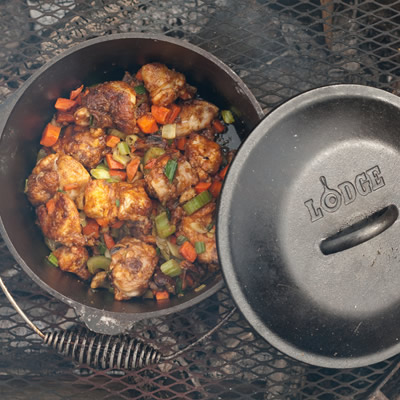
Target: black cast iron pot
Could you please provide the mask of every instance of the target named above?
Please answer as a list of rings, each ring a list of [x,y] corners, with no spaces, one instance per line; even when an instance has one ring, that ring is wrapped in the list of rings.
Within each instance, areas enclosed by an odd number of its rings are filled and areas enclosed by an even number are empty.
[[[55,58],[36,73],[2,106],[0,128],[0,186],[2,192],[0,198],[1,233],[12,254],[28,275],[45,290],[74,308],[91,330],[103,333],[115,334],[130,328],[136,320],[158,316],[178,311],[195,304],[216,292],[223,285],[222,277],[218,276],[208,283],[204,291],[188,294],[181,298],[174,298],[164,304],[153,301],[132,300],[127,302],[114,301],[112,294],[101,291],[95,293],[75,277],[50,266],[44,260],[49,251],[44,244],[42,235],[35,223],[35,215],[24,194],[24,183],[34,166],[43,127],[51,118],[56,97],[64,96],[82,83],[89,85],[109,80],[121,80],[125,71],[134,71],[145,63],[159,61],[184,73],[189,83],[197,87],[202,97],[214,103],[222,109],[233,107],[241,112],[242,134],[248,134],[263,116],[262,110],[254,97],[238,76],[219,60],[207,52],[185,42],[159,35],[129,33],[103,37],[85,42]]]
[[[338,85],[310,91],[292,99],[268,115],[244,142],[234,160],[225,180],[218,215],[217,244],[225,278],[232,295],[244,315],[259,334],[276,347],[291,356],[308,363],[326,367],[344,368],[357,367],[379,362],[400,352],[400,222],[398,217],[400,204],[400,98],[382,90],[358,85]]]

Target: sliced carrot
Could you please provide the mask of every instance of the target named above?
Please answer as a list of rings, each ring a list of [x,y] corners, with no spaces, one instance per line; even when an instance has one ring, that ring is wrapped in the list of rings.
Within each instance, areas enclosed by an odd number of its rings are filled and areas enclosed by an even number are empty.
[[[144,115],[137,120],[137,124],[143,133],[150,134],[157,132],[158,128],[157,122],[152,114],[149,113]]]
[[[63,190],[66,191],[77,189],[79,186],[79,184],[77,183],[73,183],[65,185],[64,184]]]
[[[105,156],[107,164],[110,169],[115,169],[124,170],[125,168],[126,167],[122,164],[118,162],[113,159],[112,154],[106,154],[106,156]]]
[[[133,158],[128,164],[126,168],[127,178],[128,182],[132,182],[138,170],[140,163],[140,158]]]
[[[210,190],[209,191],[213,197],[217,198],[219,195],[221,191],[222,186],[222,182],[218,181],[214,181],[208,190]]]
[[[224,179],[228,170],[229,166],[229,164],[221,170],[218,175],[220,175],[218,176],[222,178],[220,179]]]
[[[120,138],[119,138],[116,136],[111,135],[107,135],[106,140],[106,145],[109,147],[113,148],[120,142]]]
[[[61,127],[58,127],[50,123],[49,122],[43,132],[40,144],[44,146],[49,147],[53,146],[57,141],[59,137],[61,131]]]
[[[121,228],[124,223],[124,221],[118,221],[111,225],[111,228],[117,229]]]
[[[169,298],[169,293],[166,291],[157,291],[156,293],[155,291],[155,296],[157,301],[159,301],[168,300]]]
[[[182,256],[187,260],[193,263],[195,260],[197,256],[197,254],[194,246],[188,241],[187,241],[183,243],[184,244],[180,247],[179,251]]]
[[[69,124],[75,121],[75,118],[73,114],[60,111],[56,113],[56,122],[60,124],[65,123]]]
[[[157,158],[154,158],[152,159],[145,164],[144,168],[147,169],[152,169],[154,166],[157,160]]]
[[[212,186],[211,182],[199,182],[195,187],[196,193],[198,193],[198,194],[210,188],[211,184]]]
[[[75,100],[68,99],[62,98],[58,98],[55,104],[55,108],[58,110],[63,111],[68,111],[74,107],[77,103]]]
[[[172,112],[173,111],[165,107],[155,105],[151,105],[151,113],[155,119],[157,123],[162,124],[167,124],[168,122],[169,117]]]
[[[168,122],[166,122],[170,124],[173,123],[175,121],[181,111],[181,107],[175,104],[172,104],[171,107],[171,113],[168,119]]]
[[[99,226],[104,227],[108,226],[109,222],[109,220],[105,218],[96,218],[96,221]]]
[[[105,244],[106,246],[109,250],[113,247],[115,246],[115,242],[111,235],[107,234],[109,233],[104,233],[103,235]]]
[[[213,122],[213,126],[218,133],[221,133],[225,131],[226,127],[218,120],[214,120]]]
[[[186,150],[185,149],[186,144],[187,140],[187,138],[186,137],[182,137],[177,140],[177,148],[182,151]]]
[[[142,72],[142,71],[140,68],[139,70],[136,74],[136,79],[141,80],[139,81],[143,81]]]
[[[98,237],[99,239],[99,226],[97,222],[93,219],[88,219],[87,218],[85,227],[83,227],[82,231],[85,236],[92,236],[97,239]]]
[[[47,201],[46,206],[48,213],[49,214],[53,214],[55,210],[55,200],[53,199],[51,199]]]
[[[118,178],[122,181],[125,181],[127,177],[127,173],[125,171],[119,170],[110,169],[109,172],[110,176],[113,177]]]
[[[84,86],[83,83],[81,86],[76,89],[71,91],[70,94],[70,98],[71,100],[75,100],[80,94],[83,90]]]

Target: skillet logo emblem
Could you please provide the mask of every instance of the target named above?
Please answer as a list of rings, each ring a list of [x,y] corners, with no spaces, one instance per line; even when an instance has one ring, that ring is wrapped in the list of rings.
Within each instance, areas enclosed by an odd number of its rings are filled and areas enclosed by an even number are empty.
[[[304,204],[308,211],[311,218],[311,222],[314,222],[324,217],[324,212],[332,213],[337,211],[343,205],[348,205],[354,202],[358,195],[365,196],[385,186],[385,182],[378,165],[377,165],[359,174],[351,181],[345,181],[336,186],[338,188],[333,188],[329,187],[325,176],[320,176],[320,181],[323,187],[323,192],[320,198],[317,202],[312,199],[305,201]]]

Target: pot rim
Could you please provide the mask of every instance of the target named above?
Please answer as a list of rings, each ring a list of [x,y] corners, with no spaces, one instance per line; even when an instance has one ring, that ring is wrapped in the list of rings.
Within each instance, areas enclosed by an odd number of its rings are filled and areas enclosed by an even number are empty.
[[[316,366],[341,369],[362,367],[383,361],[399,353],[400,349],[400,341],[383,350],[363,356],[349,357],[330,357],[308,352],[283,339],[271,330],[256,314],[247,300],[241,282],[237,279],[235,271],[235,264],[231,256],[227,238],[231,227],[228,223],[233,199],[233,190],[238,180],[239,174],[252,149],[257,146],[260,139],[268,135],[268,130],[294,110],[322,99],[333,98],[339,98],[344,95],[354,97],[371,98],[382,101],[391,105],[396,104],[400,110],[400,97],[380,89],[368,86],[355,84],[335,84],[312,89],[302,93],[288,100],[269,113],[242,144],[231,165],[223,186],[217,216],[217,247],[221,262],[222,271],[227,286],[235,303],[248,322],[260,336],[280,351],[300,361]]]
[[[198,303],[214,294],[224,286],[222,275],[214,282],[210,283],[210,287],[194,296],[194,297],[179,304],[141,313],[126,313],[99,309],[78,302],[57,291],[39,278],[19,255],[8,235],[4,226],[2,217],[0,214],[0,232],[7,246],[14,258],[32,280],[51,295],[73,307],[91,329],[95,330],[99,323],[106,321],[110,328],[109,334],[114,332],[112,324],[124,325],[124,330],[131,328],[134,322],[142,319],[158,317],[177,312],[190,307]],[[32,74],[16,92],[12,93],[0,107],[0,141],[2,138],[4,129],[14,107],[30,85],[42,74],[54,65],[70,55],[88,47],[104,42],[119,40],[143,39],[170,43],[185,48],[210,60],[227,75],[236,82],[241,92],[249,101],[261,120],[264,115],[261,107],[253,94],[236,73],[218,58],[197,46],[185,41],[160,34],[140,33],[130,32],[132,33],[111,34],[90,39],[77,44],[55,56]],[[117,328],[118,333],[122,330]]]

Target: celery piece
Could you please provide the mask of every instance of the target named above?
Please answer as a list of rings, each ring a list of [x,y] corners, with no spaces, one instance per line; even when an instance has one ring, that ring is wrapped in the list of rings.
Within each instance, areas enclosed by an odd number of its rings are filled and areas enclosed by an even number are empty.
[[[176,137],[176,124],[167,124],[162,126],[162,137],[165,139],[175,139]]]
[[[145,165],[152,159],[157,158],[165,153],[165,151],[163,148],[155,147],[150,147],[146,152],[143,158],[143,164]]]
[[[195,212],[207,204],[212,200],[212,196],[208,190],[206,190],[196,196],[183,205],[185,212],[189,215],[193,214]]]
[[[130,153],[130,148],[128,144],[124,141],[117,143],[117,148],[120,155],[129,155]]]
[[[231,111],[229,110],[222,110],[221,113],[221,115],[223,119],[226,124],[231,124],[235,122],[235,120]]]
[[[96,179],[110,179],[110,174],[108,170],[95,168],[90,170],[91,175]]]
[[[93,256],[88,259],[87,264],[88,269],[91,274],[94,274],[97,270],[101,269],[107,271],[109,270],[109,267],[111,263],[111,259],[104,257],[106,256],[97,255],[99,256]]]
[[[181,268],[178,262],[174,259],[170,259],[161,265],[160,268],[163,273],[171,277],[175,277],[179,276],[182,272]]]
[[[58,267],[59,266],[57,257],[52,253],[51,252],[47,258],[50,264],[54,266],[54,267]]]
[[[160,238],[166,238],[174,233],[176,229],[175,225],[171,225],[169,222],[166,211],[161,213],[155,217],[155,221],[157,233]]]

